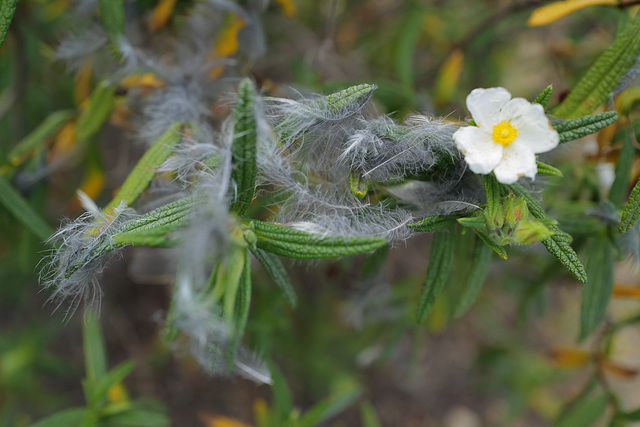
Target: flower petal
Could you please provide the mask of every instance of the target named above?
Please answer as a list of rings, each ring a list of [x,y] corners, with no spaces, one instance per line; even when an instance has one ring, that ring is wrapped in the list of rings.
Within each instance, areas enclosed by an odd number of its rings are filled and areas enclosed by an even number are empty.
[[[495,124],[499,123],[499,114],[504,105],[511,99],[511,95],[506,89],[498,87],[486,89],[480,88],[475,89],[466,97],[466,105],[476,123],[481,127],[492,128]]]
[[[524,176],[534,179],[537,172],[537,167],[535,154],[525,144],[524,146],[515,142],[504,148],[502,159],[494,170],[497,180],[502,183],[507,184],[515,183],[518,179]]]
[[[559,142],[559,135],[552,127],[548,119],[545,114],[542,106],[538,104],[532,104],[524,98],[514,98],[505,104],[500,115],[500,120],[510,120],[512,124],[518,131],[517,141],[522,144],[526,145],[532,152],[539,153],[549,151],[557,146]]]
[[[474,173],[487,174],[491,172],[498,164],[502,158],[503,146],[493,142],[490,135],[482,129],[477,127],[469,126],[460,129],[454,133],[453,138],[459,150],[463,153],[470,168]]]

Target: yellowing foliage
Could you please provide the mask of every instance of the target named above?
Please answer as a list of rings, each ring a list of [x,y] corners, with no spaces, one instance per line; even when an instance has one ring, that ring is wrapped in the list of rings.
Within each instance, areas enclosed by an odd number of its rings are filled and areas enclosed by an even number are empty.
[[[563,1],[558,1],[538,8],[533,11],[527,23],[529,27],[543,26],[553,22],[574,12],[590,6],[601,5],[615,6],[618,4],[618,0],[567,0]]]
[[[205,427],[252,427],[252,426],[228,417],[222,416],[213,416],[206,414],[201,414],[200,417],[201,421],[203,422]]]
[[[76,105],[80,105],[87,99],[88,99],[91,93],[91,86],[92,64],[90,61],[87,61],[81,69],[77,73],[75,77],[74,96],[75,101]]]
[[[593,359],[592,353],[580,349],[561,347],[556,347],[551,352],[551,359],[557,367],[566,368],[573,368],[583,366]]]
[[[176,0],[159,0],[156,6],[152,12],[148,23],[148,27],[151,32],[155,32],[159,30],[165,26],[171,16],[176,4]]]
[[[453,97],[455,89],[457,86],[463,69],[464,61],[464,55],[461,49],[454,49],[451,53],[439,71],[436,81],[436,93],[435,97],[437,102],[447,102]]]
[[[296,8],[296,4],[295,6],[294,0],[276,0],[276,3],[281,7],[282,11],[283,14],[287,17],[291,18],[295,16],[297,11]]]
[[[616,284],[613,289],[612,296],[620,298],[640,298],[640,287]]]

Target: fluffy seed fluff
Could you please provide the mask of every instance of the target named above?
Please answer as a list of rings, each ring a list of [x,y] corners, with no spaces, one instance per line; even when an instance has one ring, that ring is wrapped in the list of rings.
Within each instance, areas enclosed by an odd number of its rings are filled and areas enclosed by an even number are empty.
[[[56,246],[40,274],[41,282],[44,288],[54,290],[49,300],[57,303],[56,309],[68,301],[69,305],[66,311],[66,316],[71,316],[82,302],[85,307],[99,311],[102,293],[99,283],[99,277],[109,262],[118,255],[121,248],[115,248],[111,239],[119,227],[127,221],[136,217],[135,211],[127,207],[124,202],[108,213],[104,213],[94,206],[74,221],[65,221],[54,235],[47,242]]]

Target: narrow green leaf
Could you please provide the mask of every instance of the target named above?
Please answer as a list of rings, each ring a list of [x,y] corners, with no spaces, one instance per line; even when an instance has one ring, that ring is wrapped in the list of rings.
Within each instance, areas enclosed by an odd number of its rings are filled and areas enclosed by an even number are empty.
[[[474,228],[473,230],[484,243],[488,247],[490,248],[496,253],[504,260],[508,259],[508,255],[504,246],[498,244],[491,239],[487,233],[480,229]]]
[[[238,215],[242,215],[251,203],[255,192],[256,166],[256,148],[257,138],[256,115],[256,92],[253,82],[247,78],[240,83],[238,90],[238,98],[234,112],[234,132],[232,148],[232,162],[233,166],[231,177],[236,186],[236,193],[230,209]]]
[[[41,217],[33,208],[0,173],[0,204],[12,214],[18,220],[23,224],[40,239],[44,241],[46,240],[55,232]]]
[[[254,230],[258,240],[256,244],[259,248],[275,254],[291,258],[304,259],[330,258],[353,255],[372,251],[386,244],[386,239],[379,237],[359,237],[329,236],[301,231],[285,226],[254,220],[249,223],[253,223]]]
[[[97,133],[108,118],[111,112],[113,106],[116,86],[109,84],[105,81],[100,81],[89,98],[89,103],[87,107],[81,114],[78,120],[76,128],[76,134],[79,141],[85,141]]]
[[[621,221],[619,227],[619,232],[622,234],[628,232],[637,222],[640,217],[640,179],[639,179],[630,194],[628,201],[623,210],[621,214]]]
[[[100,419],[100,422],[107,426],[120,427],[165,427],[171,425],[171,419],[167,416],[161,413],[140,409],[132,409]]]
[[[251,299],[251,269],[248,249],[245,248],[244,261],[242,272],[237,285],[235,295],[233,295],[233,303],[235,306],[235,312],[230,314],[233,315],[234,328],[233,333],[232,342],[228,349],[229,362],[235,360],[235,356],[244,335],[249,315]],[[228,293],[225,293],[225,304],[226,298]],[[225,315],[227,311],[225,307]]]
[[[539,104],[545,107],[548,103],[552,95],[553,90],[553,86],[549,85],[539,94],[533,102],[535,104]]]
[[[433,232],[437,230],[445,228],[456,222],[458,218],[454,215],[444,216],[437,214],[432,216],[424,218],[423,220],[414,223],[408,224],[408,227],[413,229],[418,232]]]
[[[582,403],[578,405],[559,422],[553,425],[556,427],[588,427],[594,425],[595,422],[602,418],[605,414],[609,397],[605,393],[595,398]]]
[[[51,114],[39,125],[16,145],[9,153],[7,157],[8,161],[14,166],[20,165],[29,155],[34,150],[43,146],[47,138],[60,129],[64,123],[70,119],[76,113],[72,110],[61,110]]]
[[[503,206],[501,200],[501,185],[493,173],[483,175],[483,182],[485,190],[486,199],[485,216],[488,220],[487,227],[501,227],[504,220],[504,215]]]
[[[640,16],[636,16],[626,29],[598,59],[577,84],[565,99],[553,112],[554,116],[567,119],[580,117],[593,112],[603,103],[607,101],[610,95],[618,85],[620,80],[635,62],[640,44]]]
[[[7,34],[14,14],[17,6],[18,0],[0,0],[0,45],[1,47]]]
[[[538,174],[550,176],[556,176],[561,177],[563,176],[562,172],[558,169],[554,167],[544,163],[537,161],[536,162],[538,171],[537,172]]]
[[[327,95],[325,99],[315,102],[319,105],[325,105],[329,113],[338,116],[344,115],[347,111],[358,111],[354,106],[364,105],[370,99],[371,95],[376,88],[376,85],[366,84],[359,84],[337,92]]]
[[[363,427],[383,427],[377,413],[373,405],[369,401],[365,401],[365,402],[361,404],[361,418]]]
[[[112,208],[117,207],[123,200],[128,207],[133,204],[149,185],[155,175],[158,168],[173,152],[176,146],[182,139],[181,131],[183,124],[177,121],[165,131],[144,154],[138,162],[133,170],[128,176],[118,192],[110,203],[104,208],[104,212],[109,212]]]
[[[360,388],[356,388],[356,389],[331,397],[325,399],[315,405],[301,416],[296,425],[298,427],[311,427],[316,426],[341,412],[350,405],[361,395],[362,391]]]
[[[291,392],[283,374],[275,364],[269,362],[269,369],[272,375],[273,381],[272,389],[273,397],[273,411],[276,418],[273,422],[278,421],[282,423],[283,420],[287,419],[293,410],[293,402]],[[282,424],[273,423],[275,425],[282,425]]]
[[[120,37],[124,35],[125,29],[125,21],[123,0],[99,0],[99,5],[100,17],[107,34],[108,41],[112,51],[118,57],[120,56],[119,41]]]
[[[614,206],[619,209],[623,206],[628,187],[631,170],[636,151],[633,145],[632,138],[629,132],[623,132],[622,135],[623,146],[618,157],[618,162],[615,171],[615,178],[609,193],[609,199]]]
[[[103,376],[93,383],[92,389],[93,393],[92,398],[94,402],[107,402],[107,395],[110,388],[123,381],[133,370],[135,366],[134,361],[130,360],[121,363],[112,369]]]
[[[579,281],[584,284],[587,282],[587,274],[576,253],[570,245],[570,236],[563,232],[555,225],[548,225],[548,228],[555,233],[555,234],[541,241],[550,253]],[[530,213],[536,218],[543,220],[550,219],[539,202],[535,199],[520,184],[512,184],[509,187],[516,196],[524,198]]]
[[[620,412],[616,415],[621,419],[627,421],[640,421],[640,409],[637,409],[632,411],[626,412]]]
[[[588,280],[583,290],[581,304],[580,331],[579,340],[584,339],[594,331],[605,315],[608,304],[610,300],[614,281],[615,250],[606,236],[599,236],[596,238],[591,239],[588,249],[587,264],[587,272]]]
[[[359,198],[364,198],[367,194],[369,186],[369,180],[363,177],[361,173],[355,173],[352,171],[350,171],[349,176],[349,180],[351,193]]]
[[[419,324],[426,319],[443,289],[449,275],[452,266],[455,253],[455,235],[448,230],[435,232],[434,234],[426,277],[422,285],[421,293],[418,302],[416,314],[416,320]]]
[[[104,377],[107,371],[107,365],[103,339],[99,323],[93,311],[87,311],[84,321],[83,328],[83,337],[87,378],[90,381],[96,381]]]
[[[599,113],[576,118],[552,123],[552,125],[559,135],[561,144],[570,141],[575,140],[594,133],[614,123],[618,118],[617,112],[613,111],[609,111],[605,112]]]
[[[74,427],[80,425],[88,411],[86,408],[79,407],[81,408],[73,408],[62,411],[47,417],[31,424],[31,427]]]
[[[297,296],[289,280],[286,270],[278,257],[273,254],[258,248],[253,249],[250,245],[249,247],[253,254],[263,267],[274,282],[282,291],[290,305],[294,308],[297,304]]]
[[[112,249],[126,245],[150,246],[165,247],[171,246],[177,242],[177,238],[175,232],[181,229],[187,225],[192,213],[202,201],[202,197],[192,196],[184,198],[160,207],[128,222],[122,225],[114,234],[111,239]]]
[[[408,17],[401,27],[398,39],[395,45],[395,67],[399,82],[406,88],[413,88],[414,82],[414,76],[413,72],[414,68],[413,63],[414,54],[420,34],[423,30],[424,20],[424,15],[418,11],[414,10]]]
[[[471,260],[471,266],[468,271],[462,291],[457,304],[453,312],[455,318],[462,316],[471,306],[475,302],[488,274],[493,254],[492,248],[480,241],[476,240]]]

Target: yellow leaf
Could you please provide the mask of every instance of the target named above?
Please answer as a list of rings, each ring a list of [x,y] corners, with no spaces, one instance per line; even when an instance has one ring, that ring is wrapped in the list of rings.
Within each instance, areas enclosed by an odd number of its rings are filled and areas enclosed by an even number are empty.
[[[152,12],[148,23],[148,27],[151,32],[155,32],[159,30],[165,26],[171,15],[175,7],[176,0],[159,0],[156,6]]]
[[[628,379],[632,378],[638,374],[638,370],[621,366],[606,359],[600,361],[600,368],[610,374],[622,379]]]
[[[152,73],[146,73],[142,74],[134,74],[128,77],[123,79],[119,82],[119,86],[124,89],[130,89],[134,87],[153,88],[161,88],[166,87],[166,83],[162,80],[158,78]]]
[[[463,68],[464,60],[464,55],[461,49],[454,49],[451,53],[439,71],[436,81],[436,91],[435,98],[438,103],[445,103],[451,99],[457,86]]]
[[[238,36],[239,32],[246,24],[244,20],[234,15],[231,19],[229,25],[222,31],[219,39],[215,45],[215,51],[218,57],[228,57],[233,55],[239,50],[239,43]]]
[[[613,289],[612,296],[620,298],[640,298],[640,287],[632,286],[627,285],[615,284]]]
[[[285,16],[290,18],[295,16],[296,14],[296,6],[294,2],[294,0],[276,0],[277,4],[278,3],[282,10],[282,12]]]
[[[90,96],[91,90],[91,86],[92,64],[89,60],[84,65],[76,74],[75,79],[74,96],[76,105],[80,105]]]
[[[64,156],[69,154],[75,146],[77,141],[76,134],[76,122],[72,119],[63,126],[55,137],[51,152],[48,157],[50,164],[55,159],[61,156]]]
[[[259,398],[254,401],[253,409],[254,413],[254,418],[258,426],[262,427],[268,425],[269,416],[268,411],[268,406],[266,400]]]
[[[252,427],[252,426],[228,417],[222,416],[214,416],[206,414],[200,414],[199,418],[203,423],[205,427]]]
[[[122,383],[118,383],[109,388],[107,395],[107,398],[110,402],[115,403],[124,402],[128,402],[129,398],[128,399],[128,394],[125,388]]]
[[[103,190],[105,182],[105,175],[102,169],[101,169],[95,165],[89,167],[84,179],[79,188],[80,191],[84,192],[87,196],[93,200],[97,199]],[[82,207],[79,199],[75,196],[65,209],[67,213],[71,214],[77,211]],[[120,391],[113,389],[113,393],[119,393]],[[111,400],[112,402],[116,402],[116,400]],[[114,398],[118,396],[114,394]],[[112,391],[109,390],[110,394]]]
[[[583,366],[593,359],[592,354],[581,349],[562,347],[557,347],[552,350],[550,356],[555,365],[562,368],[571,368]]]
[[[547,5],[538,8],[533,11],[527,23],[528,26],[533,27],[546,25],[555,21],[574,12],[587,7],[597,5],[617,6],[619,0],[566,0],[564,1],[557,1]]]

